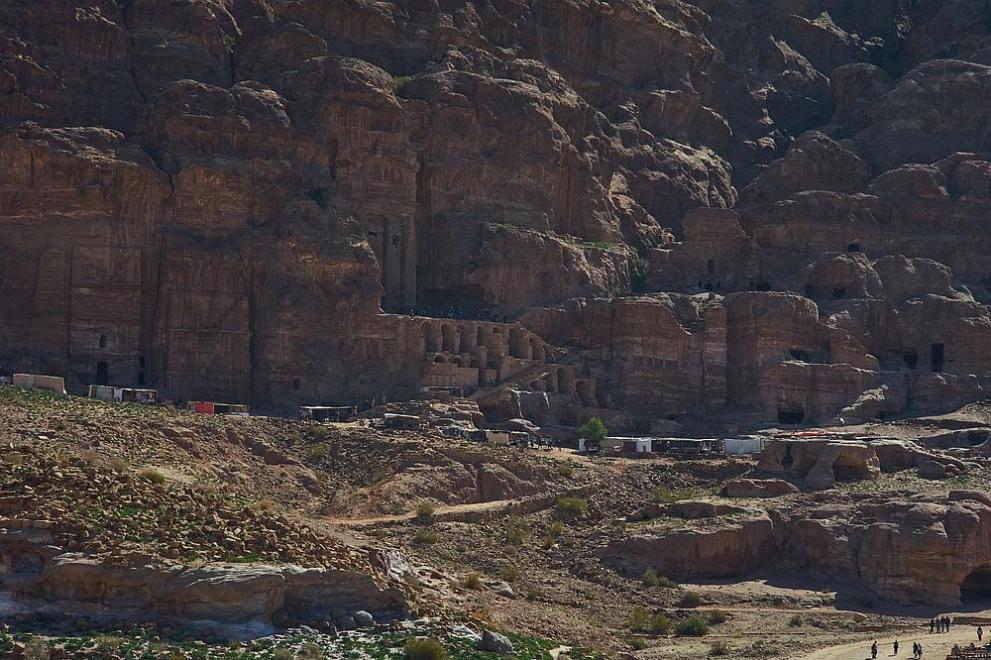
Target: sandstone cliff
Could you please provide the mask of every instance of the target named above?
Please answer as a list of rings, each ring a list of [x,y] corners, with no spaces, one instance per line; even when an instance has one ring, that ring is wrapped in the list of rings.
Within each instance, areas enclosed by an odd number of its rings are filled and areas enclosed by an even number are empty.
[[[980,0],[947,3],[636,0],[345,0],[337,2],[262,0],[97,0],[68,4],[45,0],[0,6],[0,369],[60,372],[74,389],[94,381],[154,385],[173,397],[234,399],[264,408],[409,396],[426,386],[476,388],[498,384],[560,396],[546,411],[622,407],[650,418],[731,407],[771,420],[850,419],[942,408],[983,395],[991,322],[986,220],[991,204],[988,121],[991,65],[988,7]],[[458,317],[458,337],[435,347],[424,317]],[[565,349],[566,385],[545,369],[548,341]],[[497,324],[519,317],[542,338],[490,339],[522,330]]]

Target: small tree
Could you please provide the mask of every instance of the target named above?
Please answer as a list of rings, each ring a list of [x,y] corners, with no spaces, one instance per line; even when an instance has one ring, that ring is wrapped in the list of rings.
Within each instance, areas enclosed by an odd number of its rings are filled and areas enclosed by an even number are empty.
[[[604,442],[608,435],[608,430],[600,418],[593,416],[583,425],[579,428],[580,437],[586,440],[588,443],[599,446]]]
[[[693,615],[679,621],[675,627],[675,632],[680,636],[690,636],[699,637],[708,634],[708,623],[705,618],[697,615]]]

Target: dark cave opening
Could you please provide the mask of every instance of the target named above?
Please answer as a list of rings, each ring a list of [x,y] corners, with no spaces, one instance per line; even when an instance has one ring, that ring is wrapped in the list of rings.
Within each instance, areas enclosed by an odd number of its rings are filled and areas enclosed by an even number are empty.
[[[991,565],[985,565],[974,569],[963,581],[960,586],[961,598],[962,602],[970,602],[991,600]]]

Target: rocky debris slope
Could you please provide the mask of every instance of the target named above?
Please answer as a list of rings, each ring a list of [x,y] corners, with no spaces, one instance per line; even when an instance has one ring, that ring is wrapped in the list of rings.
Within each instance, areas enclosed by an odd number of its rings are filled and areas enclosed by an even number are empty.
[[[10,444],[3,453],[4,472],[0,480],[0,560],[4,566],[0,590],[12,597],[15,611],[87,617],[104,624],[108,621],[137,622],[150,615],[185,624],[219,625],[215,635],[251,635],[291,621],[321,624],[359,609],[396,615],[406,610],[406,596],[397,575],[390,575],[388,554],[349,545],[260,507],[239,506],[228,497],[203,492],[200,488],[165,483],[161,474],[149,469],[133,474],[126,470]]]
[[[345,566],[362,560],[362,555],[293,523],[263,502],[239,505],[224,495],[208,493],[198,486],[166,483],[163,475],[151,468],[133,474],[123,464],[85,463],[86,457],[51,456],[29,447],[10,444],[4,451],[5,472],[2,478],[4,525],[9,529],[47,529],[58,546],[110,559],[116,554],[143,553],[164,559],[191,561],[274,561],[319,566]]]
[[[190,508],[209,511],[215,498],[225,496],[236,511],[248,507],[250,515],[278,519],[281,511],[318,513],[332,517],[394,515],[412,512],[421,501],[450,506],[543,494],[569,484],[557,471],[557,461],[538,455],[522,455],[517,448],[495,447],[457,439],[443,439],[440,433],[371,428],[363,423],[342,425],[304,423],[276,418],[236,418],[196,414],[167,408],[113,404],[0,387],[0,440],[35,451],[48,462],[60,456],[99,473],[100,484],[88,484],[89,491],[126,492],[132,482],[144,488],[155,501],[162,497],[192,498]],[[138,477],[144,468],[166,480],[160,487]]]

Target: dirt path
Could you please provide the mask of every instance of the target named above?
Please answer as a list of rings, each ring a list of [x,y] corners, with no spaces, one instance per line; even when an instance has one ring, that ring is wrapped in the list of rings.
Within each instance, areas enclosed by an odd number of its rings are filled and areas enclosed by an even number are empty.
[[[444,506],[439,506],[434,509],[433,516],[436,519],[450,515],[473,512],[496,510],[508,507],[520,501],[515,499],[497,500],[486,502]],[[360,526],[404,522],[416,519],[416,512],[409,512],[403,514],[379,516],[338,518],[329,518],[321,519],[325,522],[345,526]]]
[[[878,660],[887,660],[897,657],[905,659],[912,658],[912,644],[918,640],[923,646],[925,660],[944,660],[954,644],[965,646],[971,642],[977,643],[976,627],[960,625],[951,627],[951,632],[929,634],[927,628],[924,634],[911,635],[907,633],[897,636],[877,638],[879,647]],[[861,641],[833,646],[818,650],[803,657],[802,660],[869,660],[872,639],[866,639]],[[900,646],[898,655],[894,657],[892,644],[895,640],[899,640]]]

